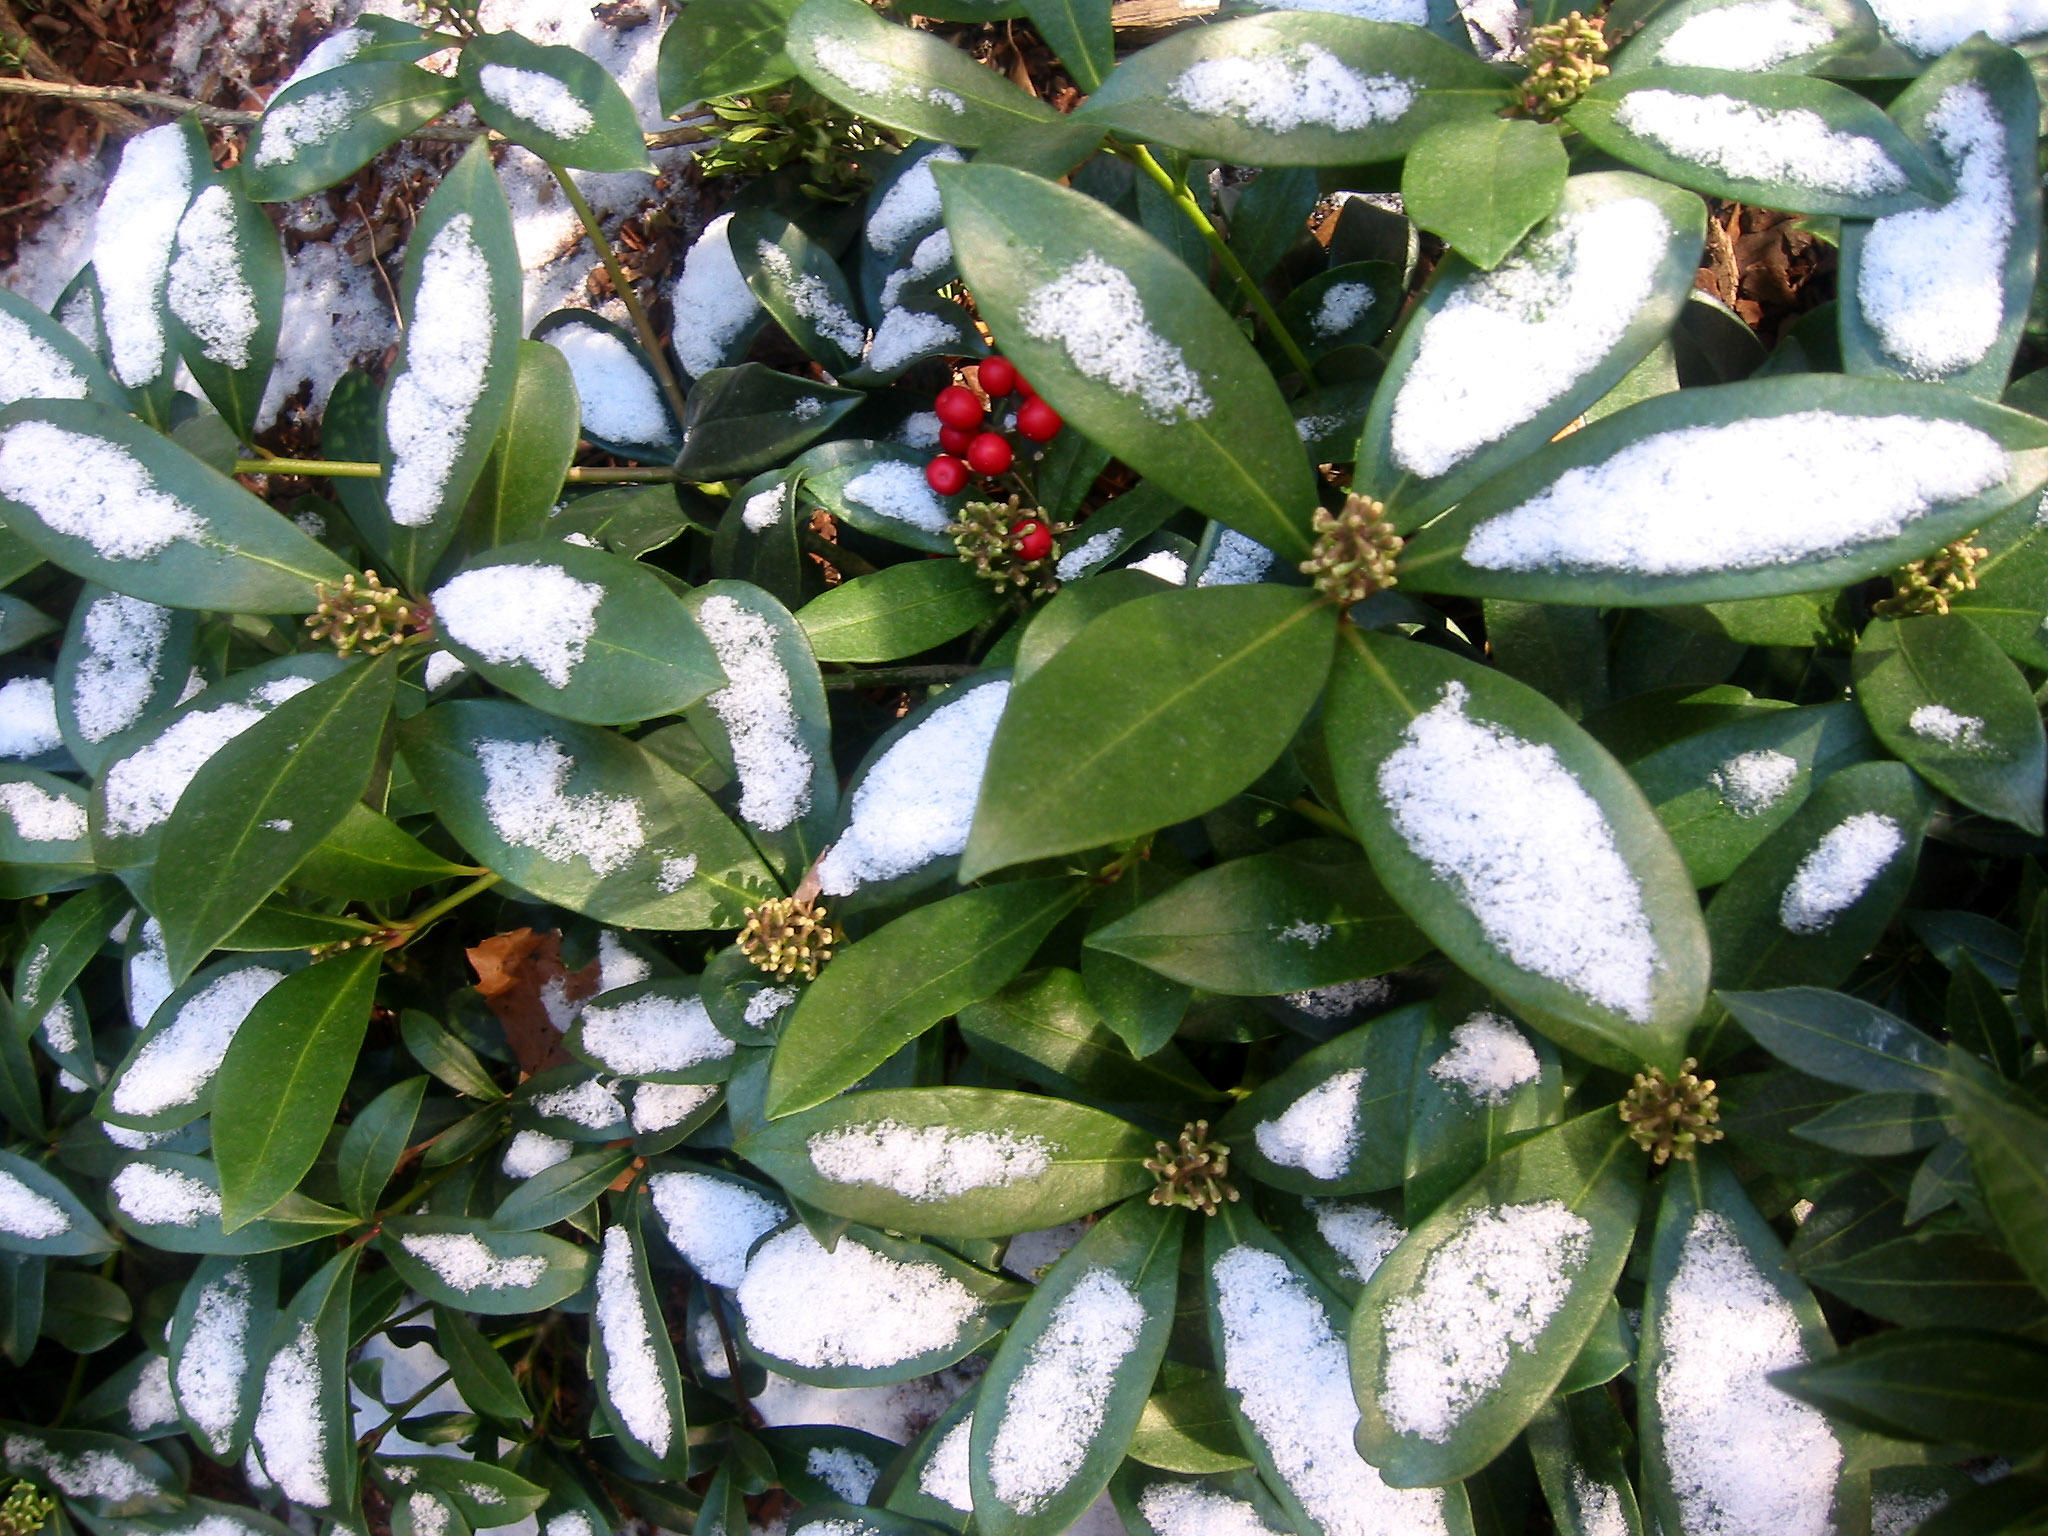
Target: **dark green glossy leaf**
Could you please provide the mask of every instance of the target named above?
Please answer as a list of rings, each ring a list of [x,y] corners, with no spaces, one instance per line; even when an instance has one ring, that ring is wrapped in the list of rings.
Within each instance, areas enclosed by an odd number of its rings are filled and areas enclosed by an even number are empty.
[[[295,1188],[317,1158],[344,1093],[369,1021],[383,953],[374,946],[355,950],[301,970],[265,993],[238,1027],[216,1077],[210,1135],[221,1179],[223,1228],[232,1234]]]
[[[351,805],[341,823],[290,873],[290,885],[325,896],[374,901],[393,900],[434,881],[472,872],[441,858],[385,817],[359,803]]]
[[[175,1253],[216,1254],[257,1254],[292,1248],[348,1230],[357,1223],[352,1214],[321,1204],[296,1193],[287,1194],[260,1217],[227,1233],[220,1222],[219,1174],[211,1161],[184,1154],[154,1151],[129,1159],[111,1181],[110,1207],[120,1227],[152,1248]]]
[[[771,1070],[766,1112],[777,1117],[815,1106],[855,1082],[933,1024],[986,997],[1024,969],[1044,936],[1085,894],[1081,882],[1057,878],[1024,881],[968,891],[919,907],[836,954],[787,1019]]]
[[[1536,1028],[1568,1048],[1629,1071],[1648,1061],[1676,1069],[1686,1035],[1704,1003],[1708,954],[1692,883],[1661,825],[1626,772],[1556,706],[1517,682],[1428,646],[1367,633],[1340,652],[1324,717],[1333,759],[1344,766],[1338,792],[1384,886],[1446,954]],[[1584,946],[1589,931],[1609,936],[1596,950]]]
[[[1096,1223],[1041,1281],[1007,1333],[982,1385],[970,1440],[969,1467],[978,1527],[996,1536],[1046,1536],[1066,1530],[1105,1488],[1141,1418],[1173,1326],[1184,1218],[1177,1212],[1132,1199]],[[1077,1381],[1087,1384],[1073,1402]]]
[[[878,662],[913,656],[941,644],[992,618],[1003,608],[999,591],[970,567],[958,561],[908,561],[830,588],[802,608],[799,620],[818,660],[830,662]]]
[[[1524,1433],[1548,1505],[1560,1536],[1643,1536],[1643,1523],[1628,1470],[1628,1428],[1606,1392],[1592,1391],[1561,1395],[1537,1410]]]
[[[106,372],[95,352],[60,323],[11,290],[0,290],[0,331],[19,369],[0,389],[0,407],[28,398],[63,399],[93,398],[115,409],[126,409],[127,395]]]
[[[1049,1227],[1148,1187],[1154,1178],[1142,1165],[1156,1138],[1114,1116],[1059,1098],[971,1088],[911,1088],[850,1094],[772,1122],[739,1144],[739,1154],[771,1175],[791,1195],[823,1210],[877,1227],[949,1237],[1001,1236]]]
[[[1895,915],[1913,879],[1932,798],[1904,765],[1886,762],[1847,768],[1826,779],[1795,814],[1734,872],[1707,907],[1707,926],[1715,958],[1714,983],[1721,989],[1749,989],[1762,982],[1826,987],[1840,984],[1873,947]]]
[[[735,213],[726,235],[739,268],[756,297],[803,352],[835,374],[846,373],[860,361],[868,336],[857,315],[853,294],[830,250],[811,237],[801,225],[768,207],[750,207]]]
[[[1950,980],[1944,1017],[1953,1040],[1991,1063],[2005,1078],[2018,1078],[2021,1069],[2022,1053],[2014,1012],[1997,985],[1990,981],[1967,952],[1958,955]]]
[[[1866,1157],[1897,1156],[1929,1148],[1945,1139],[1943,1102],[1932,1095],[1889,1091],[1857,1095],[1794,1128],[1794,1134],[1838,1150]]]
[[[892,443],[835,442],[823,445],[799,462],[810,470],[803,483],[803,495],[861,531],[910,548],[951,557],[958,553],[944,527],[956,517],[967,496],[941,497],[931,489],[923,474],[930,452]]]
[[[52,908],[35,927],[24,946],[15,972],[13,1028],[22,1036],[35,1032],[47,1013],[75,983],[89,961],[97,954],[124,913],[132,908],[126,893],[119,885],[111,882],[90,888]]]
[[[1125,956],[1189,985],[1227,994],[1263,996],[1317,988],[1385,973],[1420,957],[1430,943],[1380,887],[1369,866],[1349,844],[1301,843],[1288,849],[1231,860],[1193,876],[1118,921],[1089,934],[1088,945]]]
[[[674,464],[679,475],[688,480],[737,479],[783,463],[788,457],[823,435],[861,399],[859,393],[818,383],[752,363],[711,370],[699,377],[689,392],[682,428],[683,446]]]
[[[410,1286],[432,1302],[467,1312],[488,1315],[543,1312],[582,1290],[593,1268],[592,1252],[538,1232],[502,1231],[477,1218],[405,1216],[385,1221],[378,1245]]]
[[[1514,1022],[1489,1009],[1476,989],[1454,984],[1439,995],[1417,1058],[1408,1125],[1403,1207],[1411,1221],[1436,1208],[1507,1147],[1562,1117],[1563,1093],[1557,1054],[1545,1039],[1530,1040]]]
[[[1023,0],[1025,13],[1084,94],[1098,90],[1116,65],[1110,0]]]
[[[277,1309],[277,1259],[228,1256],[201,1259],[180,1294],[168,1331],[172,1378],[186,1427],[198,1446],[219,1461],[235,1461],[244,1446],[261,1381],[260,1350],[272,1331]],[[222,1350],[236,1380],[232,1388],[217,1395],[207,1391]]]
[[[1440,1485],[1476,1472],[1508,1446],[1561,1382],[1600,1321],[1633,1242],[1643,1188],[1644,1162],[1617,1120],[1598,1109],[1506,1151],[1412,1232],[1376,1270],[1355,1311],[1350,1346],[1352,1381],[1362,1407],[1358,1445],[1393,1487]]]
[[[1216,1098],[1216,1093],[1179,1051],[1164,1041],[1140,1060],[1106,1024],[1080,974],[1064,968],[1053,967],[1025,974],[989,998],[961,1009],[957,1021],[963,1038],[976,1053],[995,1066],[1056,1093],[1086,1097],[1094,1101],[1179,1104]]]
[[[169,992],[117,1068],[94,1109],[99,1118],[140,1130],[165,1130],[189,1123],[212,1109],[218,1068],[236,1032],[258,1000],[304,963],[301,956],[275,955],[216,962]]]
[[[492,1228],[508,1232],[537,1231],[569,1218],[591,1206],[633,1162],[632,1154],[623,1150],[589,1152],[570,1157],[521,1181],[489,1217]]]
[[[1248,1467],[1220,1382],[1211,1373],[1178,1367],[1174,1374],[1187,1377],[1174,1386],[1159,1385],[1146,1402],[1125,1451],[1130,1461],[1167,1471],[1191,1474],[1218,1473]]]
[[[118,1436],[77,1429],[41,1429],[31,1425],[0,1422],[0,1469],[53,1490],[97,1514],[116,1517],[170,1511],[180,1503],[178,1475],[161,1455]]]
[[[477,116],[487,126],[552,163],[599,172],[652,171],[633,105],[605,67],[584,52],[565,46],[542,47],[509,30],[470,37],[461,50],[459,77]]]
[[[510,1425],[521,1425],[532,1412],[509,1366],[483,1333],[459,1310],[438,1306],[434,1313],[436,1348],[447,1360],[462,1401],[480,1413]]]
[[[1778,1373],[1773,1379],[1784,1391],[1862,1427],[1892,1437],[1949,1445],[1959,1444],[1986,1451],[2026,1452],[2048,1435],[2048,1347],[2009,1334],[1960,1329],[1914,1329],[1864,1339],[1839,1354]]]
[[[365,790],[377,760],[394,694],[398,657],[389,653],[373,660],[359,661],[278,705],[207,758],[166,820],[157,852],[161,868],[178,876],[160,886],[156,914],[163,928],[171,980],[179,981],[246,920],[341,823]]]
[[[103,768],[112,739],[149,716],[174,708],[188,680],[199,615],[188,610],[158,607],[88,582],[75,601],[54,676],[59,725],[71,756],[91,774]]]
[[[344,180],[384,150],[461,100],[461,84],[393,58],[352,61],[299,82],[272,97],[243,155],[242,174],[246,194],[260,202],[281,202],[303,197]]]
[[[1440,124],[1422,135],[1403,161],[1402,185],[1404,209],[1417,225],[1442,237],[1456,251],[1481,269],[1493,270],[1532,227],[1552,214],[1564,192],[1568,165],[1561,138],[1553,128],[1532,121],[1477,117]]]
[[[443,1028],[429,1015],[417,1009],[405,1009],[400,1016],[401,1034],[407,1049],[416,1061],[436,1078],[465,1096],[490,1101],[505,1097],[469,1046]]]
[[[1179,33],[1140,52],[1120,66],[1077,114],[1144,140],[1237,164],[1348,166],[1400,158],[1431,128],[1446,122],[1489,118],[1506,104],[1506,81],[1465,51],[1418,28],[1325,13],[1287,12],[1252,16]]]
[[[1030,859],[1072,852],[1136,836],[1213,809],[1258,778],[1291,739],[1321,688],[1335,616],[1303,590],[1260,585],[1163,593],[1123,605],[1101,616],[1014,690],[996,734],[961,872],[965,880]]]
[[[352,1285],[360,1248],[350,1247],[328,1259],[281,1312],[263,1357],[263,1381],[252,1425],[252,1447],[283,1494],[294,1503],[338,1519],[356,1504],[358,1464],[351,1432],[351,1394],[347,1376]]]
[[[257,498],[131,417],[92,400],[22,401],[0,412],[0,508],[11,530],[58,566],[130,596],[175,607],[250,613],[306,613],[314,609],[316,582],[339,583],[349,567]],[[125,486],[118,498],[82,500],[75,494],[81,465],[90,463],[95,477]]]
[[[459,701],[433,707],[400,726],[400,749],[446,827],[489,867],[537,896],[604,921],[649,928],[731,928],[769,886],[769,875],[740,832],[699,788],[643,748],[611,732],[564,722],[519,705],[495,701]]]
[[[1035,98],[932,35],[888,23],[857,0],[804,0],[790,19],[783,44],[798,72],[823,95],[865,118],[914,136],[970,147],[994,141],[1016,129],[1051,120],[1053,113]]]
[[[2028,681],[1993,640],[1964,615],[1877,620],[1866,629],[1854,653],[1856,695],[1875,733],[1890,751],[1930,783],[1966,805],[2037,834],[2043,830],[2043,801],[2048,795],[2048,736]]]
[[[1968,1150],[1984,1204],[2013,1257],[2039,1290],[2048,1296],[2048,1119],[2033,1098],[1996,1080],[1960,1046],[1950,1046],[1950,1067],[1943,1080],[1952,1113]]]
[[[1157,241],[1090,197],[1019,171],[992,165],[936,166],[957,261],[999,343],[1067,422],[1161,487],[1293,561],[1306,556],[1314,485],[1292,419],[1264,363],[1199,278]],[[1145,368],[1128,366],[1079,317],[1113,301],[1117,308],[1122,348],[1144,347]],[[1287,22],[1341,21],[1347,18],[1290,16]],[[1224,28],[1203,28],[1198,36],[1215,37]]]
[[[438,636],[466,663],[519,698],[562,718],[600,725],[625,724],[682,711],[724,681],[716,656],[675,593],[651,569],[612,553],[543,539],[499,547],[477,557],[432,593]]]
[[[1644,401],[1534,452],[1478,489],[1403,552],[1401,580],[1420,590],[1586,605],[1654,606],[1824,591],[1893,569],[1981,526],[1994,514],[2034,495],[2048,476],[2048,423],[1949,391],[1891,380],[1801,375],[1672,392]],[[1655,519],[1623,514],[1650,481],[1659,485]],[[1728,485],[1768,487],[1734,496]]]
[[[1891,104],[1890,115],[1931,164],[1958,186],[1956,199],[1928,212],[1900,214],[1871,223],[1844,221],[1841,241],[1838,315],[1844,368],[1851,373],[1893,375],[1944,383],[1995,399],[2008,380],[2035,285],[2042,195],[2034,157],[2041,103],[2031,71],[2022,56],[1985,38],[1960,45],[1930,67]],[[1930,247],[1942,249],[1950,275],[1928,288],[1916,265]],[[1960,128],[1953,102],[1986,121]]]
[[[1968,1229],[1936,1224],[1871,1245],[1836,1261],[1800,1266],[1809,1281],[1872,1315],[1903,1326],[1994,1326],[2014,1331],[2033,1331],[2048,1319],[2048,1304],[2001,1248]]]
[[[1940,1043],[1908,1023],[1858,998],[1814,987],[1793,987],[1769,992],[1719,992],[1717,998],[1752,1037],[1786,1063],[1820,1080],[1868,1092],[1941,1093],[1946,1056]]]
[[[411,322],[380,399],[377,457],[384,470],[381,501],[350,508],[362,531],[408,586],[420,590],[458,530],[467,502],[491,455],[502,420],[513,399],[520,340],[520,267],[509,206],[492,166],[487,143],[480,140],[445,175],[421,213],[407,247],[400,310]]]
[[[252,439],[277,352],[285,292],[285,259],[278,233],[262,209],[230,178],[206,165],[196,168],[192,200],[179,227],[166,290],[166,329],[188,368],[235,438]]]
[[[797,0],[692,0],[662,35],[656,73],[662,114],[672,118],[699,101],[715,97],[745,94],[782,82],[796,73],[782,43]]]
[[[1841,85],[1794,76],[1663,66],[1616,75],[1595,84],[1565,119],[1595,145],[1625,162],[1704,194],[1802,213],[1871,218],[1921,207],[1946,195],[1946,178],[1877,106]],[[1811,148],[1793,148],[1792,134],[1808,134]]]
[[[1202,1531],[1202,1521],[1215,1522],[1214,1529],[1250,1536],[1291,1531],[1291,1521],[1257,1477],[1240,1456],[1229,1469],[1206,1469],[1206,1476],[1170,1476],[1152,1469],[1134,1454],[1113,1480],[1109,1491],[1126,1530],[1134,1536],[1178,1536],[1185,1530]]]
[[[518,345],[513,384],[493,447],[469,495],[455,543],[456,550],[467,555],[542,536],[562,492],[565,475],[577,448],[580,405],[572,369],[560,346],[522,339]]]
[[[1414,1005],[1365,1023],[1312,1050],[1240,1101],[1218,1124],[1215,1135],[1231,1147],[1232,1161],[1268,1186],[1305,1194],[1333,1195],[1391,1188],[1401,1183],[1412,1082],[1418,1045],[1427,1020],[1427,1008]]]
[[[409,1146],[427,1085],[427,1077],[414,1075],[385,1090],[354,1116],[337,1149],[336,1173],[346,1207],[360,1217],[376,1211],[381,1196]]]
[[[1951,603],[1951,611],[1965,613],[2012,658],[2034,669],[2048,669],[2048,534],[2039,521],[2037,506],[2029,501],[1994,520],[1970,541],[1990,553],[1977,563],[1977,588],[1958,595]]]

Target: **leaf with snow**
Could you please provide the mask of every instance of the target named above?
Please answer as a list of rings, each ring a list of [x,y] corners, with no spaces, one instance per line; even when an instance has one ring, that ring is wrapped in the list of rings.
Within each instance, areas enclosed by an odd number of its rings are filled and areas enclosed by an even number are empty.
[[[56,1257],[84,1257],[109,1252],[114,1242],[70,1187],[42,1166],[12,1152],[0,1151],[0,1251]]]
[[[583,1288],[593,1268],[592,1252],[543,1233],[498,1230],[480,1219],[436,1216],[393,1219],[385,1222],[377,1244],[408,1285],[431,1301],[471,1314],[504,1315],[538,1312],[556,1306]]]
[[[458,76],[479,119],[488,127],[554,164],[595,172],[636,172],[652,170],[634,107],[611,73],[582,50],[565,46],[541,46],[510,30],[484,33],[469,40],[461,50]]]
[[[753,293],[799,347],[834,374],[846,373],[858,363],[869,337],[846,279],[828,248],[816,242],[799,224],[765,207],[736,212],[727,236],[740,269]]]
[[[1370,633],[1340,653],[1324,717],[1344,807],[1386,889],[1457,964],[1537,1028],[1571,1049],[1631,1071],[1648,1061],[1676,1069],[1685,1035],[1705,1002],[1708,961],[1705,932],[1690,878],[1656,816],[1624,769],[1557,707],[1520,683],[1431,647]]]
[[[253,435],[276,357],[285,296],[286,267],[278,233],[260,207],[234,181],[205,166],[194,178],[195,193],[177,228],[177,241],[166,290],[167,329],[182,359],[229,427],[245,441]]]
[[[282,202],[306,196],[344,180],[395,143],[456,104],[463,97],[461,84],[394,57],[363,57],[290,83],[271,98],[244,152],[242,179],[247,194],[258,202]]]

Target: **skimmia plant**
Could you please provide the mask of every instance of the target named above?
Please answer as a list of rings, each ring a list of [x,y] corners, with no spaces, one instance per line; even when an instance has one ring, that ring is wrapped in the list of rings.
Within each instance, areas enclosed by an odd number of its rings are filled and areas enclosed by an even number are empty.
[[[1142,1536],[1973,1536],[2040,1531],[2048,1501],[2048,913],[2040,688],[2048,669],[2048,376],[2027,373],[2041,229],[2034,6],[1940,0],[1622,0],[1590,18],[1539,3],[1523,49],[1486,58],[1446,0],[1235,14],[1120,52],[1105,0],[950,0],[918,27],[853,0],[691,0],[663,39],[662,105],[798,94],[835,127],[733,198],[650,308],[632,288],[570,174],[644,167],[644,125],[595,62],[436,10],[437,31],[365,17],[274,98],[226,171],[189,122],[132,139],[102,207],[98,253],[49,317],[0,292],[0,733],[10,1011],[0,1037],[1,1529],[182,1536],[336,1529],[441,1536],[534,1521],[546,1536],[772,1525],[836,1536],[1122,1528]],[[284,259],[264,204],[314,193],[464,101],[487,131],[443,177],[407,241],[396,360],[335,389],[316,460],[279,458],[252,434],[278,344]],[[1729,203],[1788,212],[1840,256],[1836,294],[1772,347],[1693,282]],[[562,310],[522,334],[520,275],[495,138],[547,161],[611,269],[624,323]],[[973,1383],[908,1445],[760,1411],[763,1394],[912,1382]],[[1053,50],[1079,104],[1063,115],[973,55],[983,20],[1018,18]],[[437,1365],[419,1391],[385,1387],[387,1347],[431,1344]]]

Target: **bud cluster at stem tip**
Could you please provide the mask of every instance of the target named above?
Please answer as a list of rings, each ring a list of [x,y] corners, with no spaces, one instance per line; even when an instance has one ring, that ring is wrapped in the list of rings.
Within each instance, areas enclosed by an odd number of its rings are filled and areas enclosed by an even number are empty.
[[[1377,500],[1352,492],[1340,513],[1317,507],[1313,521],[1315,541],[1310,558],[1300,563],[1302,573],[1311,577],[1318,592],[1348,608],[1397,583],[1396,562],[1405,542],[1385,519],[1385,507]]]
[[[1672,1160],[1693,1161],[1698,1147],[1723,1139],[1724,1133],[1715,1126],[1719,1116],[1715,1081],[1696,1076],[1697,1059],[1688,1057],[1677,1079],[1669,1081],[1658,1067],[1635,1075],[1634,1084],[1618,1106],[1621,1119],[1628,1125],[1630,1137],[1660,1165]]]
[[[745,924],[737,941],[743,953],[761,970],[785,978],[800,972],[806,980],[815,980],[822,965],[832,957],[835,947],[844,942],[843,930],[829,920],[828,910],[801,896],[770,898],[747,910]]]

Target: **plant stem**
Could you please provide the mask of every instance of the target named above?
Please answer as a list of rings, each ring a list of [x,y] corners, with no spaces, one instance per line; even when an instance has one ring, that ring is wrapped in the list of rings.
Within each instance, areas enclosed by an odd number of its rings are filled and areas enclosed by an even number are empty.
[[[1326,830],[1353,842],[1358,842],[1357,834],[1347,822],[1305,795],[1292,800],[1287,807],[1297,814]]]
[[[685,397],[650,319],[592,207],[575,184],[567,169],[552,162],[544,162],[572,205],[625,308],[678,425],[685,419]]]
[[[361,462],[263,457],[238,460],[233,472],[240,475],[281,474],[338,478],[376,478],[383,473],[381,464]]]
[[[495,872],[486,872],[447,897],[419,913],[407,918],[399,925],[409,930],[406,942],[410,942],[417,932],[455,908],[500,883],[502,877]]]
[[[936,664],[932,665],[872,668],[864,671],[828,673],[823,675],[823,686],[828,690],[848,690],[878,687],[904,687],[955,682],[973,673],[977,668],[966,664]]]
[[[1133,162],[1161,187],[1200,233],[1221,265],[1226,269],[1290,363],[1305,379],[1313,379],[1312,365],[1247,270],[1184,184],[1166,172],[1144,145],[1132,145],[1126,151]]]
[[[673,468],[639,466],[635,467],[603,467],[571,468],[567,473],[566,484],[578,484],[674,483],[679,478]]]
[[[452,1371],[446,1371],[437,1376],[400,1404],[393,1408],[386,1420],[363,1435],[356,1441],[359,1452],[374,1450],[384,1436],[427,1397],[440,1387],[452,1380]]]

